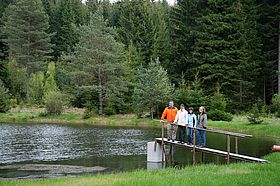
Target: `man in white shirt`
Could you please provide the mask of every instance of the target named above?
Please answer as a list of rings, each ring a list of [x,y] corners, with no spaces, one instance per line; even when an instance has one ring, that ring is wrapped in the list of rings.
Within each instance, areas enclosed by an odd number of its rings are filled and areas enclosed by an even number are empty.
[[[182,143],[183,144],[185,143],[186,133],[186,127],[188,124],[188,113],[185,109],[184,103],[180,105],[180,110],[178,111],[174,121],[174,123],[177,123],[178,127],[178,143]]]

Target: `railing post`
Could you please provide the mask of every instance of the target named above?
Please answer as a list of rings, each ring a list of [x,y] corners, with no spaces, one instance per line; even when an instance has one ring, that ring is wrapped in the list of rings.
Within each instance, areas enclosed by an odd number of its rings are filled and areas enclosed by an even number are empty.
[[[230,136],[231,135],[227,134],[227,162],[229,165],[230,161]]]
[[[194,130],[193,133],[193,165],[194,165],[196,160],[195,156],[195,152],[196,138],[196,128],[192,129]]]
[[[162,122],[162,145],[161,143],[162,147],[162,163],[164,166],[165,158],[165,149],[164,144],[165,146],[164,141],[164,122]]]
[[[238,138],[239,137],[235,136],[235,153],[238,154]]]

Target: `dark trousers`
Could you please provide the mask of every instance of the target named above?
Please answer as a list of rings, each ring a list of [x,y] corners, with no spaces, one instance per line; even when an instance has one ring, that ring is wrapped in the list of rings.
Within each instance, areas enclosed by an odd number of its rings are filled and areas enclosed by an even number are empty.
[[[186,128],[187,127],[178,125],[178,141],[183,142],[185,142],[186,134]]]

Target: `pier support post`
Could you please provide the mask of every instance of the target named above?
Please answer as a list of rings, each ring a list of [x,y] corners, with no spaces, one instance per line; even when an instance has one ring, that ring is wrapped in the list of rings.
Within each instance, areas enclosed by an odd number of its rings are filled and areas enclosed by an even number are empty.
[[[229,165],[230,161],[230,135],[227,135],[227,162]]]
[[[154,142],[148,142],[147,145],[147,161],[149,162],[153,162],[157,163],[158,162],[162,162],[162,151],[161,144]]]
[[[193,151],[192,149],[193,153],[193,165],[194,165],[196,160],[195,156],[195,152],[196,138],[196,128],[194,128],[193,135]]]

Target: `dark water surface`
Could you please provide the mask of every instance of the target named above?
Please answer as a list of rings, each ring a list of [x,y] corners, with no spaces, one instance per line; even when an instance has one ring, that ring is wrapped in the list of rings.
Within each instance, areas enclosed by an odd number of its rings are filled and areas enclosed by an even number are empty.
[[[19,170],[9,166],[17,165],[36,164],[65,165],[70,165],[92,167],[98,166],[106,168],[103,172],[112,172],[129,171],[142,168],[147,168],[146,155],[146,143],[154,140],[155,137],[161,137],[161,129],[117,128],[67,125],[41,124],[25,125],[27,124],[0,124],[0,177],[7,177],[28,176],[28,174],[40,174],[45,171],[34,173],[34,170],[27,171]],[[260,157],[269,153],[274,141],[269,138],[254,137],[252,138],[239,139],[239,153],[242,154]],[[192,163],[192,153],[188,150],[175,148],[174,160],[177,165],[184,166]],[[226,137],[222,135],[207,133],[207,146],[218,149],[226,150]],[[207,163],[225,163],[224,158],[211,155],[205,153],[203,161]],[[198,163],[202,160],[198,153]],[[232,143],[232,149],[234,149],[234,143]]]

